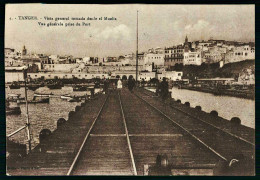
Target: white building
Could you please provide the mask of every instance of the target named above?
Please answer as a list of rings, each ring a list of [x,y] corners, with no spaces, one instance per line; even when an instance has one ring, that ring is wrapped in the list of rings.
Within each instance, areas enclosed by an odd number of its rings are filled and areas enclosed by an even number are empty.
[[[85,57],[82,59],[82,63],[83,62],[86,64],[90,64],[90,57]]]
[[[147,53],[149,54],[145,54],[144,59],[144,64],[149,65],[150,65],[154,63],[155,66],[164,66],[164,54],[160,53],[161,54],[157,53]]]
[[[139,81],[145,80],[143,81],[148,81],[154,78],[155,78],[155,72],[140,72],[139,76],[138,77]]]
[[[82,79],[87,79],[98,78],[102,79],[105,78],[109,78],[108,74],[100,73],[72,73],[54,72],[49,72],[45,73],[28,73],[28,77],[30,77],[32,79],[44,78],[45,79],[53,79],[57,78],[62,79],[71,79],[75,78]]]
[[[173,71],[163,71],[162,73],[157,75],[159,80],[163,80],[163,77],[165,77],[170,80],[177,81],[181,80],[183,75],[183,72]]]
[[[80,65],[73,63],[75,64],[44,64],[43,67],[45,71],[62,72],[73,72],[71,71],[79,66]]]
[[[245,60],[254,60],[255,58],[255,47],[251,47],[248,45],[244,45],[246,46],[240,46],[233,48],[234,49],[226,53],[225,58],[225,64],[228,63],[237,62]]]
[[[51,55],[50,54],[49,59],[51,62],[52,63],[59,63],[59,56],[57,55]]]
[[[184,65],[199,65],[197,66],[201,65],[202,61],[201,52],[194,52],[188,51],[190,52],[184,52],[183,66]]]

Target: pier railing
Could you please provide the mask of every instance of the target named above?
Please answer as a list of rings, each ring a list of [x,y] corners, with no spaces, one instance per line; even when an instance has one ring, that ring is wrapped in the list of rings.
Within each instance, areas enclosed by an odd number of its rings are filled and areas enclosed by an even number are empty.
[[[28,125],[26,124],[27,125],[23,126],[22,127],[7,135],[7,138],[9,138],[16,134],[22,130],[26,128],[27,128]]]

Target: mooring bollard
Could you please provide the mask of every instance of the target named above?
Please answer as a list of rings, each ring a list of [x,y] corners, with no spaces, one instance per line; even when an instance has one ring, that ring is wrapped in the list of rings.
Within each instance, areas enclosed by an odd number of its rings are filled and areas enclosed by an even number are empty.
[[[84,103],[83,101],[80,106],[83,107],[86,105],[85,101]]]
[[[59,129],[62,125],[66,123],[66,120],[63,118],[59,118],[57,122],[57,129]]]
[[[166,154],[165,154],[161,156],[161,167],[167,167],[168,165],[168,158]]]
[[[41,131],[39,135],[40,149],[41,152],[46,152],[47,148],[46,138],[51,135],[51,131],[48,129],[45,129],[41,130]]]
[[[190,103],[189,102],[185,102],[185,105],[189,107],[190,107]]]
[[[82,108],[80,106],[76,106],[75,108],[75,112],[77,112]]]
[[[218,116],[218,112],[214,110],[210,112],[211,115],[215,117],[216,117]]]
[[[240,118],[236,117],[233,117],[233,119],[232,117],[230,121],[232,124],[239,125],[241,124],[241,122]]]
[[[68,115],[68,120],[74,119],[73,118],[74,114],[75,116],[75,111],[70,111]]]
[[[194,108],[200,111],[202,110],[201,106],[197,106]]]

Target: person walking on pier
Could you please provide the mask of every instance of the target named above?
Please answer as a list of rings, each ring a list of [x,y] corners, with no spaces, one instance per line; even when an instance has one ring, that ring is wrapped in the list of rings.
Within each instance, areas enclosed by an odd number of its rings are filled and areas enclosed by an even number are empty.
[[[122,81],[119,79],[118,78],[117,84],[117,88],[120,92],[122,88]]]
[[[135,85],[135,82],[132,76],[130,76],[128,82],[128,88],[130,91],[131,92],[132,92]]]
[[[104,77],[104,90],[105,94],[108,94],[109,83],[108,79],[105,79]]]
[[[163,77],[163,81],[161,82],[159,86],[160,94],[161,97],[165,107],[165,111],[166,110],[166,106],[165,102],[168,97],[169,91],[168,87],[169,88],[168,82],[166,81],[166,77]]]

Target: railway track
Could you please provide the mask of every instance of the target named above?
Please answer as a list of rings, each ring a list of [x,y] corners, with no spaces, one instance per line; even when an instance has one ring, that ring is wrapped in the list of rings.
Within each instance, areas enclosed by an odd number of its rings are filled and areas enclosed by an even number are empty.
[[[173,106],[172,105],[169,111],[166,110],[162,102],[161,101],[159,106],[158,100],[155,101],[152,95],[142,92],[142,95],[140,92],[135,94],[136,96],[161,114],[169,120],[179,127],[188,134],[222,159],[226,161],[229,161],[236,158],[238,156],[248,159],[254,161],[255,157],[255,144],[243,138],[222,129],[214,125],[204,121],[198,118],[193,116],[186,112]],[[148,95],[149,99],[146,99]]]
[[[206,148],[197,143],[183,132],[181,128],[175,124],[170,123],[161,113],[156,111],[134,95],[125,90],[121,95],[113,91],[106,99],[85,137],[66,175],[143,175],[144,169],[144,165],[154,165],[156,161],[156,157],[160,154],[164,154],[168,156],[170,162],[176,166],[208,166],[212,167],[220,159],[218,155],[211,152]]]
[[[255,147],[255,143],[252,142],[244,138],[232,133],[221,128],[215,125],[205,121],[198,117],[196,117],[193,115],[191,115],[191,114],[184,111],[174,106],[172,106],[170,107],[184,114],[201,122],[206,124],[207,125],[212,127],[218,130],[223,132],[224,133],[229,135],[246,143],[249,145],[253,146],[254,147]],[[155,97],[145,92],[142,92],[146,95],[150,97]],[[162,100],[161,103],[163,103]]]
[[[125,121],[124,117],[124,113],[122,109],[120,97],[116,92],[112,92],[112,93],[108,95],[97,116],[93,122],[83,141],[83,142],[73,161],[67,174],[68,175],[137,175],[134,158],[132,151],[127,127]]]

